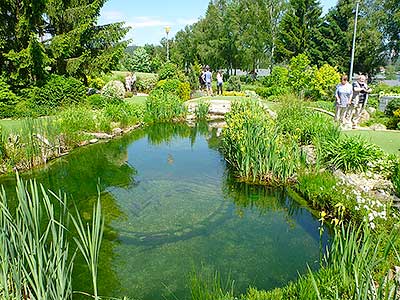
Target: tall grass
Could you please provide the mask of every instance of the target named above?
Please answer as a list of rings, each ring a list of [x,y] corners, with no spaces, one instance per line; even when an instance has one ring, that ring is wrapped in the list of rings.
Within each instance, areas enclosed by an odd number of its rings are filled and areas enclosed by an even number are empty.
[[[200,102],[196,107],[195,111],[196,119],[199,120],[206,120],[207,118],[208,113],[210,108],[210,102],[206,101],[202,102]]]
[[[218,272],[197,272],[193,271],[190,277],[190,284],[191,300],[230,300],[234,299],[234,282],[229,278],[223,282],[223,280]]]
[[[358,172],[366,171],[370,165],[379,160],[384,158],[384,151],[377,146],[368,142],[360,137],[356,136],[352,137],[345,136],[341,138],[333,140],[329,140],[323,143],[323,148],[322,153],[324,161],[333,168],[343,170],[341,171],[347,172],[351,171]]]
[[[35,181],[30,181],[27,185],[17,176],[17,201],[15,210],[11,208],[4,189],[0,193],[0,297],[4,299],[43,299],[56,300],[71,299],[73,291],[71,276],[75,259],[77,252],[72,250],[69,241],[72,229],[81,233],[86,231],[86,236],[90,237],[92,242],[88,245],[81,242],[83,238],[77,239],[79,249],[84,256],[89,252],[92,257],[90,267],[96,262],[101,244],[103,220],[101,214],[100,200],[94,210],[92,226],[84,224],[78,215],[73,216],[75,228],[70,228],[71,213],[67,210],[67,201],[65,197],[46,191],[43,186],[38,186]],[[95,284],[97,272],[92,272],[95,294],[97,298],[97,288]]]
[[[166,122],[184,118],[186,114],[186,109],[182,102],[180,98],[172,93],[166,92],[160,89],[158,89],[151,92],[146,101],[146,120],[150,122]]]
[[[394,169],[391,180],[392,180],[393,185],[396,193],[399,198],[400,196],[400,162],[398,161],[397,161],[394,167]]]
[[[303,145],[315,144],[319,144],[325,141],[338,139],[340,132],[339,127],[334,122],[332,118],[321,113],[313,110],[307,107],[307,103],[299,100],[293,96],[288,96],[282,103],[278,112],[277,124],[281,132],[290,134],[295,137],[298,142]]]
[[[250,181],[265,181],[271,183],[284,183],[290,180],[299,165],[301,156],[301,152],[295,139],[290,135],[281,133],[277,128],[275,123],[258,103],[253,101],[236,102],[232,106],[232,111],[226,115],[227,128],[223,132],[222,146],[225,158],[238,174],[238,176]]]

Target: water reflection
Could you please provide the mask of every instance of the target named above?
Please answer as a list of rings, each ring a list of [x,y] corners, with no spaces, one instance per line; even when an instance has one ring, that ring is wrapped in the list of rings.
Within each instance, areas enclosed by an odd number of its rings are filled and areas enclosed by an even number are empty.
[[[58,160],[45,169],[24,174],[24,178],[36,177],[46,188],[63,191],[73,199],[83,217],[89,220],[92,206],[97,198],[97,186],[99,185],[106,222],[105,238],[103,243],[99,269],[100,295],[116,297],[129,296],[138,299],[188,299],[188,275],[194,268],[202,266],[211,270],[218,270],[224,277],[229,275],[235,280],[237,291],[243,291],[250,285],[262,288],[271,288],[283,285],[306,271],[307,265],[316,266],[319,248],[318,223],[309,212],[288,197],[285,191],[235,182],[227,170],[223,159],[218,151],[219,143],[216,130],[203,123],[192,127],[181,124],[160,124],[138,130],[129,135],[105,144],[99,144],[75,151],[68,156]],[[83,263],[74,267],[74,287],[79,290],[90,291],[90,281]],[[2,181],[8,190],[13,190],[14,177],[3,177]]]

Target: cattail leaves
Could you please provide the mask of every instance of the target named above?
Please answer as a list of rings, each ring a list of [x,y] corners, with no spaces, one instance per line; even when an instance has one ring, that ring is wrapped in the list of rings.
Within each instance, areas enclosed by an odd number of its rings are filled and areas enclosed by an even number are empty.
[[[79,250],[85,258],[91,271],[92,277],[97,275],[97,266],[104,224],[101,214],[100,200],[94,208],[92,224],[85,226],[78,214],[74,216],[68,211],[66,198],[45,190],[43,186],[38,186],[35,181],[31,181],[26,184],[17,176],[17,191],[16,207],[10,207],[5,190],[1,189],[0,195],[0,299],[37,299],[62,300],[71,299],[73,291],[72,282],[73,265],[77,252],[72,250],[69,242],[72,231],[69,225],[71,219],[79,237],[75,239]],[[97,299],[97,280],[93,277],[94,292]]]

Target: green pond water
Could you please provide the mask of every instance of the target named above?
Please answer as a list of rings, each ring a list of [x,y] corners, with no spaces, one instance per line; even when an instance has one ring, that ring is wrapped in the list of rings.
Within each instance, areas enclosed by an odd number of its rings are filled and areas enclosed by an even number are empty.
[[[191,272],[219,272],[224,280],[230,278],[236,280],[234,285],[236,293],[243,292],[250,286],[266,289],[282,286],[307,271],[307,265],[316,269],[319,255],[319,239],[318,222],[309,212],[294,201],[282,190],[244,184],[233,181],[219,150],[215,129],[208,129],[206,125],[191,128],[185,125],[164,124],[137,130],[131,134],[107,143],[94,145],[76,150],[69,155],[59,159],[43,169],[24,174],[24,178],[35,178],[47,188],[64,192],[74,201],[83,217],[89,220],[93,203],[97,200],[99,186],[106,225],[99,266],[99,293],[103,296],[149,300],[190,298],[189,281]],[[91,292],[91,284],[85,265],[77,264],[74,270],[74,289]],[[11,194],[14,189],[15,177],[3,177],[0,181]]]

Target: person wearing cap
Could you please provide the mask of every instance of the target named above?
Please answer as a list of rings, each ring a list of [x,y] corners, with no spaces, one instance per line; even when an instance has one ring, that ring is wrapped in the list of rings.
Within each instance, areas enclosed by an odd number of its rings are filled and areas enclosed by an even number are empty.
[[[373,90],[368,87],[366,80],[366,77],[363,75],[359,75],[357,81],[353,82],[352,86],[353,88],[353,94],[351,102],[351,110],[349,118],[352,123],[352,128],[355,129],[359,122],[362,112],[366,105],[368,98],[368,94]]]

